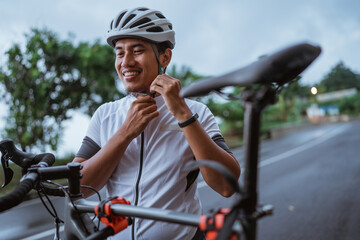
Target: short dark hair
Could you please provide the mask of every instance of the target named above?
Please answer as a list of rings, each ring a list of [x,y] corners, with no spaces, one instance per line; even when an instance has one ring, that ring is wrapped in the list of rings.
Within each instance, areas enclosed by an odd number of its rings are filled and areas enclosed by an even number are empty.
[[[162,43],[157,43],[156,46],[158,50],[159,54],[164,53],[167,48],[170,48],[171,49],[168,43],[169,42],[160,42]]]

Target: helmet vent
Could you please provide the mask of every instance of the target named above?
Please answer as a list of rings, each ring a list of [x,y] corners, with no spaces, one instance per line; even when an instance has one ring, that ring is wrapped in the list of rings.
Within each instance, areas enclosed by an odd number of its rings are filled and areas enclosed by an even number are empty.
[[[110,24],[110,31],[112,29],[112,25],[114,20],[112,20]]]
[[[146,11],[150,9],[147,8],[140,8],[136,10],[140,11]]]
[[[123,12],[118,18],[115,25],[115,28],[117,28],[121,20],[125,14],[127,12]]]
[[[171,31],[173,29],[171,24],[168,25],[168,26]]]
[[[143,24],[147,23],[151,21],[151,19],[146,17],[147,18],[143,18],[131,25],[130,28],[133,28]]]
[[[155,27],[153,27],[145,30],[148,32],[163,32],[164,31],[161,27],[157,26]]]
[[[165,16],[159,13],[155,13],[155,15],[162,19],[165,19]]]
[[[128,22],[136,16],[135,14],[131,14],[124,22],[121,27],[123,28]]]

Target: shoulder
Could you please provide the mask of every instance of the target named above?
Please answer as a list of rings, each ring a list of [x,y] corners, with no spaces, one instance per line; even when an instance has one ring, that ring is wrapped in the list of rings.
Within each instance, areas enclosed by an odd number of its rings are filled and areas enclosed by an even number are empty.
[[[201,102],[190,99],[185,99],[186,102],[189,107],[189,108],[200,109],[206,109],[207,107],[206,105]]]
[[[213,114],[211,112],[210,110],[204,103],[197,101],[189,99],[185,99],[186,102],[188,106],[193,113],[198,113],[199,117],[205,117]]]
[[[126,107],[126,106],[130,105],[131,102],[130,102],[128,97],[127,96],[118,100],[113,101],[102,104],[95,112],[94,115],[100,115],[103,117],[107,116],[105,115],[110,115],[117,112],[125,109]]]

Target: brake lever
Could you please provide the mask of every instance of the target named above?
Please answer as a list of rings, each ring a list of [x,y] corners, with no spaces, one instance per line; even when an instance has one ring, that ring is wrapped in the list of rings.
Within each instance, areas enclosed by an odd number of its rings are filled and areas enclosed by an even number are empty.
[[[22,171],[22,175],[24,175],[29,167],[34,164],[35,164],[39,163],[33,160],[36,160],[34,159],[36,155],[34,154],[23,152],[17,149],[14,144],[12,140],[8,139],[6,140],[0,141],[0,151],[2,155],[1,158],[1,163],[3,167],[4,175],[5,179],[3,184],[2,187],[4,187],[12,180],[13,174],[14,174],[12,170],[9,166],[9,161],[13,162],[17,165],[21,167]]]
[[[12,179],[14,174],[13,170],[9,167],[9,160],[5,158],[6,154],[6,153],[2,152],[1,163],[3,168],[4,176],[4,181],[1,187],[2,188],[3,188],[10,183]]]

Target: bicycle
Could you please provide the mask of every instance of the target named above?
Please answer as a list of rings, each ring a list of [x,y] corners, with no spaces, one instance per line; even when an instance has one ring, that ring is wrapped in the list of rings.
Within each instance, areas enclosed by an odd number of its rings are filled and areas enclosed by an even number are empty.
[[[231,208],[226,210],[221,208],[212,215],[197,215],[162,209],[148,208],[137,206],[132,206],[125,199],[115,198],[110,198],[103,201],[90,201],[83,198],[81,190],[80,179],[81,164],[77,163],[69,163],[64,166],[51,167],[55,160],[54,155],[47,153],[37,155],[20,151],[15,146],[12,140],[4,140],[0,142],[1,160],[5,178],[3,188],[11,181],[13,174],[9,164],[9,160],[20,166],[24,175],[21,181],[13,191],[0,199],[0,213],[21,203],[28,192],[34,188],[38,190],[40,194],[61,196],[65,197],[65,211],[64,228],[66,239],[102,239],[115,234],[130,225],[133,218],[142,218],[200,227],[208,239],[227,239],[231,236],[239,238],[256,239],[257,225],[257,220],[272,213],[273,209],[271,205],[258,206],[257,191],[258,155],[261,113],[266,106],[275,103],[277,94],[285,84],[290,82],[310,65],[320,54],[322,48],[306,43],[301,43],[276,52],[236,71],[217,77],[200,80],[181,90],[180,95],[184,97],[193,97],[207,94],[211,91],[215,91],[230,99],[243,101],[245,110],[244,140],[245,144],[245,173],[244,183],[241,187],[230,171],[220,164],[209,161],[198,161],[188,164],[185,170],[189,171],[203,166],[210,167],[219,171],[232,187],[237,196]],[[227,86],[247,86],[240,98],[220,91]],[[69,181],[66,186],[51,187],[46,181],[65,178]],[[101,229],[94,222],[88,214],[96,215],[107,226]],[[62,221],[53,212],[56,223],[56,231],[54,239],[59,239],[59,226]],[[247,88],[255,84],[260,85],[257,89]]]

